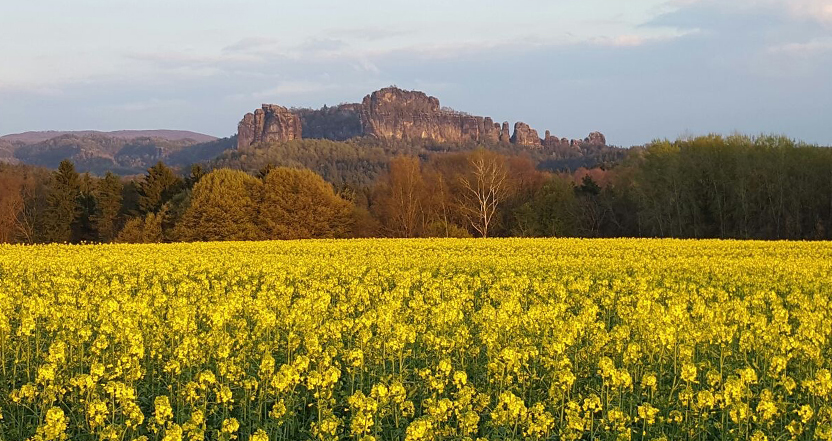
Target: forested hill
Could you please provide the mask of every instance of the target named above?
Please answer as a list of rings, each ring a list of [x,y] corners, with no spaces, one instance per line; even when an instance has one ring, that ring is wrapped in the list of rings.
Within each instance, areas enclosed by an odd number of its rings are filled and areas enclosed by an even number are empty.
[[[180,130],[121,130],[108,132],[89,130],[83,131],[32,131],[8,135],[0,136],[0,140],[4,140],[16,144],[35,144],[64,135],[74,135],[78,136],[97,135],[126,140],[138,138],[157,138],[171,141],[190,140],[196,143],[207,142],[218,139],[216,137],[196,132]]]
[[[485,144],[473,142],[438,142],[430,140],[396,140],[367,137],[356,137],[343,141],[335,141],[324,139],[298,139],[282,142],[273,141],[226,151],[215,159],[206,162],[207,169],[232,168],[255,173],[267,166],[285,166],[311,169],[328,181],[336,185],[368,186],[387,171],[389,161],[400,156],[412,156],[427,161],[434,157],[454,153],[471,152],[481,148],[508,156],[520,156],[528,158],[539,170],[553,172],[572,172],[581,168],[611,167],[623,161],[629,149],[606,146],[589,146],[580,151],[573,150],[561,151],[534,149],[507,143]]]
[[[108,171],[121,175],[133,175],[143,173],[148,167],[161,160],[175,166],[182,167],[214,158],[225,150],[233,146],[234,140],[229,138],[219,139],[206,135],[190,132],[161,130],[163,131],[71,132],[29,132],[17,135],[8,135],[0,139],[0,162],[29,164],[54,169],[65,159],[73,161],[79,171],[102,175]]]

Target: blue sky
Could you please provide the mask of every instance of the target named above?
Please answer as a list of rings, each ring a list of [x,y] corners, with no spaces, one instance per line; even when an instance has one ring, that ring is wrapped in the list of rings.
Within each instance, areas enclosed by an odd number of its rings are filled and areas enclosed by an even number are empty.
[[[105,0],[44,0],[4,4],[0,25],[0,134],[37,130],[182,128],[220,136],[231,135],[242,115],[264,103],[309,107],[359,101],[366,93],[391,84],[436,95],[444,105],[499,120],[522,121],[562,137],[582,137],[594,129],[604,132],[611,143],[626,146],[641,144],[655,138],[715,132],[776,133],[815,143],[832,144],[832,0],[511,0],[331,1]]]

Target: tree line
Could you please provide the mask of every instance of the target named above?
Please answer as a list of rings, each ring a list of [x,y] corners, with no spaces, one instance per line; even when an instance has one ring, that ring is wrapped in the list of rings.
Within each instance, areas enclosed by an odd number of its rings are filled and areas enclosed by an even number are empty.
[[[109,172],[101,177],[78,173],[70,161],[63,161],[55,172],[24,166],[0,165],[0,241],[15,243],[69,242],[152,242],[372,237],[656,237],[772,239],[832,239],[832,149],[806,145],[782,137],[714,136],[658,141],[630,150],[624,159],[610,166],[555,172],[543,170],[536,156],[477,149],[424,156],[397,155],[369,182],[329,182],[309,169],[266,164],[255,174],[228,168],[205,169],[197,164],[182,176],[160,161],[138,179],[123,179]]]

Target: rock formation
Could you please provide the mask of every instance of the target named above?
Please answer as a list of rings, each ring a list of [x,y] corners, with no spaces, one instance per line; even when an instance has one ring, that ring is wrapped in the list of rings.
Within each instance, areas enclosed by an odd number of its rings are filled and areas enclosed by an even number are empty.
[[[570,149],[579,149],[586,145],[597,146],[607,145],[602,133],[594,132],[582,140],[569,140],[552,136],[548,130],[544,139],[539,138],[538,132],[525,123],[517,122],[514,127],[514,134],[510,133],[508,122],[496,123],[489,117],[474,116],[441,107],[438,99],[418,91],[407,91],[394,87],[389,87],[374,92],[366,96],[361,103],[347,104],[315,110],[307,109],[287,109],[281,106],[265,104],[253,113],[246,114],[238,127],[238,149],[262,142],[284,142],[303,137],[327,139],[341,141],[360,136],[366,136],[386,140],[427,140],[439,143],[474,143],[485,144],[510,143],[520,146],[559,150]]]
[[[511,139],[511,142],[516,145],[527,146],[540,146],[542,143],[537,131],[531,128],[528,124],[521,122],[516,122],[514,129],[514,134]]]
[[[263,104],[261,109],[257,109],[254,113],[247,113],[238,126],[238,148],[244,147],[263,142],[284,142],[302,138],[302,123],[299,116],[284,107],[276,105]]]
[[[364,98],[360,112],[363,131],[365,135],[383,139],[407,140],[426,139],[441,143],[449,142],[454,143],[471,141],[476,142],[498,142],[500,138],[500,126],[490,118],[479,117],[441,108],[438,99],[417,91],[405,91],[391,86],[372,93]]]
[[[511,137],[509,129],[509,124],[507,121],[502,123],[502,127],[500,135],[500,142],[506,143],[510,143],[511,141]]]
[[[595,132],[590,133],[588,137],[584,139],[584,143],[588,145],[597,146],[606,146],[606,139],[604,135],[600,132]]]
[[[559,138],[556,136],[552,136],[547,129],[545,136],[542,141],[542,146],[546,149],[557,151],[563,151],[567,150],[580,151],[588,147],[601,147],[606,146],[606,140],[604,135],[599,132],[593,132],[589,134],[589,136],[583,139],[575,139]]]

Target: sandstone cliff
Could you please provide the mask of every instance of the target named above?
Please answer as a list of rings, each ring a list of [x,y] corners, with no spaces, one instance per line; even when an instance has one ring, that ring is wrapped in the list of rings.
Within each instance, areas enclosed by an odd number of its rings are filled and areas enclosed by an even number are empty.
[[[263,104],[261,109],[257,109],[254,113],[247,113],[238,126],[238,148],[244,147],[263,142],[283,142],[302,138],[302,124],[299,116],[284,107],[276,105]]]
[[[588,147],[601,147],[607,145],[605,137],[601,132],[593,132],[589,134],[589,136],[583,139],[575,139],[559,138],[556,136],[552,136],[547,129],[541,145],[545,148],[562,151],[563,150],[570,150],[580,151]]]
[[[238,149],[262,142],[284,142],[305,137],[340,141],[360,136],[366,136],[386,140],[427,140],[439,143],[476,143],[488,145],[500,143],[510,143],[520,146],[555,150],[574,149],[580,150],[586,146],[606,146],[605,136],[595,131],[583,140],[571,140],[554,137],[547,130],[545,138],[541,139],[538,132],[525,123],[517,122],[514,127],[514,134],[510,134],[508,122],[496,123],[490,117],[474,116],[441,107],[438,99],[418,91],[407,91],[394,87],[388,87],[374,92],[366,96],[361,103],[347,104],[315,110],[305,109],[287,109],[281,106],[265,104],[253,113],[246,114],[238,127]]]
[[[521,122],[515,123],[514,134],[511,139],[511,143],[523,146],[533,146],[537,147],[541,145],[541,140],[537,131],[531,128],[528,124]]]
[[[441,108],[438,99],[417,91],[406,91],[393,87],[389,87],[372,93],[364,98],[360,110],[362,128],[365,135],[383,139],[409,140],[426,139],[441,143],[479,142],[494,143],[499,142],[501,130],[499,124],[495,124],[491,118],[474,116]]]

